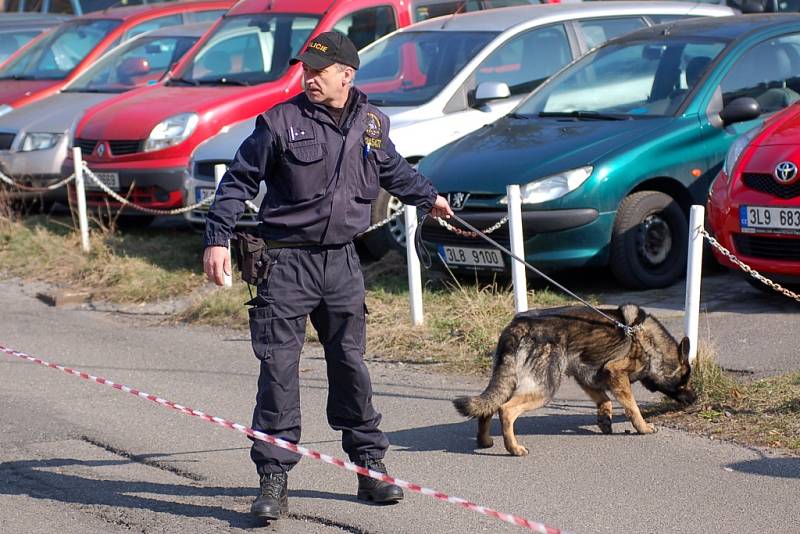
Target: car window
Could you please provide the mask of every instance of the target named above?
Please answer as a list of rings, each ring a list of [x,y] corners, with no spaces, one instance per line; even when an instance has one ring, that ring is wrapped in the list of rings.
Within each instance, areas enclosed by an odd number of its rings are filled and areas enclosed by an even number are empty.
[[[123,92],[135,87],[145,85],[159,80],[170,67],[197,41],[197,37],[188,36],[176,37],[157,37],[143,36],[108,54],[68,86],[66,92]]]
[[[319,21],[318,17],[303,15],[263,13],[265,14],[235,16],[224,19],[181,73],[177,73],[170,83],[213,84],[254,84],[278,79],[289,68],[289,60],[300,51]]]
[[[424,0],[412,3],[412,18],[415,23],[430,18],[458,13],[488,9],[493,8],[532,4],[539,4],[540,0],[443,0]]]
[[[588,48],[594,48],[604,43],[609,40],[640,28],[646,25],[644,21],[641,17],[623,17],[619,18],[595,19],[577,21],[583,35]]]
[[[379,105],[413,106],[423,104],[437,95],[497,34],[492,32],[432,31],[411,31],[396,33],[365,49],[361,54],[361,66],[356,77],[357,86],[369,95],[370,101]]]
[[[177,25],[181,25],[183,23],[181,14],[174,14],[148,20],[138,24],[127,31],[125,35],[124,40],[130,39],[145,32],[160,28]]]
[[[572,56],[565,28],[559,24],[525,32],[515,36],[491,53],[478,67],[475,72],[475,82],[476,86],[484,82],[502,82],[507,84],[512,94],[521,94],[529,92],[554,73],[572,60]]]
[[[736,98],[744,96],[755,98],[759,103],[763,112],[769,113],[782,109],[800,99],[800,35],[794,34],[762,42],[746,52],[738,59],[724,78],[720,86],[722,94],[723,106]]]
[[[214,22],[228,11],[223,9],[224,10],[212,10],[188,12],[183,13],[185,23],[210,22]]]
[[[696,42],[675,39],[668,41],[641,42],[606,45],[591,52],[560,74],[540,90],[535,92],[514,111],[522,115],[565,114],[580,112],[603,114],[619,114],[633,116],[661,116],[673,114],[686,94],[674,96],[683,76],[681,67],[689,63],[690,55],[707,57],[710,63],[725,46],[724,42],[703,40]]]
[[[23,53],[0,71],[0,78],[47,79],[63,79],[94,49],[96,45],[122,22],[118,20],[102,20],[96,19],[64,24],[37,41]]]
[[[357,48],[360,49],[381,37],[397,29],[397,25],[393,8],[389,6],[379,6],[354,12],[342,18],[334,25],[333,29],[347,35]]]
[[[34,30],[19,30],[0,33],[0,62],[2,62],[27,43],[34,37],[40,33],[40,31]]]

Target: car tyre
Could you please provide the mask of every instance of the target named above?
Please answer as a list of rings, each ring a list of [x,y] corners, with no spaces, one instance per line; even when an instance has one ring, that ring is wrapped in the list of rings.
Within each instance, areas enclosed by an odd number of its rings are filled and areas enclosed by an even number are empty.
[[[405,253],[406,240],[404,217],[401,213],[399,217],[359,238],[370,255],[377,259],[382,257],[391,250],[397,250]],[[370,225],[374,225],[393,215],[399,211],[403,211],[403,205],[400,200],[381,189],[377,198],[372,204]]]
[[[619,207],[612,232],[610,267],[616,279],[624,286],[635,289],[646,289],[670,286],[685,270],[688,238],[688,221],[682,209],[671,196],[655,191],[641,191],[632,194],[625,198]]]

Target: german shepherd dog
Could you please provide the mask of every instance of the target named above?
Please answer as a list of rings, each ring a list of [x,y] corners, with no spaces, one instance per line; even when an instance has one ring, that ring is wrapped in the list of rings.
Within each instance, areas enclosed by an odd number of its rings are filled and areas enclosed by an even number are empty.
[[[603,433],[612,433],[612,404],[607,392],[611,392],[618,400],[637,431],[642,434],[655,433],[654,426],[645,422],[632,394],[631,383],[639,380],[648,390],[661,392],[686,405],[695,402],[696,396],[690,383],[689,341],[686,337],[678,344],[659,321],[633,304],[627,304],[615,309],[603,309],[604,313],[626,325],[638,327],[630,337],[619,327],[589,308],[576,306],[530,311],[518,314],[501,334],[494,357],[492,376],[486,389],[478,396],[457,398],[453,402],[460,415],[478,418],[477,442],[480,448],[491,447],[490,420],[495,412],[499,413],[505,447],[513,456],[525,456],[529,451],[517,442],[514,432],[514,422],[523,412],[540,408],[550,401],[558,389],[564,374],[573,377],[597,406],[597,423]]]

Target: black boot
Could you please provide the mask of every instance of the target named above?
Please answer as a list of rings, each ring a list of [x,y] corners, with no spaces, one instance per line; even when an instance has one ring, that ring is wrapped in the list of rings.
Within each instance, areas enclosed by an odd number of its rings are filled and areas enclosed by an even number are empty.
[[[288,513],[288,475],[284,472],[277,473],[260,474],[260,495],[256,498],[251,507],[251,514],[259,519],[272,520],[276,520],[282,515]]]
[[[357,498],[361,500],[367,500],[379,503],[393,503],[402,500],[404,496],[402,489],[399,486],[365,476],[358,475],[358,487]],[[368,469],[386,474],[387,470],[382,461],[378,459],[369,459],[362,462],[355,462],[359,465]]]

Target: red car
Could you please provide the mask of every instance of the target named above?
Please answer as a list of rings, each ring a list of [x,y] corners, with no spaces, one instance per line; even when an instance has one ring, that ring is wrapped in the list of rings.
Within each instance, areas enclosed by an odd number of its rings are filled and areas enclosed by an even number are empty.
[[[88,110],[76,128],[74,144],[79,146],[88,165],[107,185],[123,193],[131,192],[130,201],[154,209],[168,209],[182,206],[182,187],[191,155],[198,145],[227,126],[252,117],[301,91],[301,64],[289,66],[289,59],[299,52],[312,37],[324,31],[337,30],[347,34],[359,48],[400,27],[429,16],[458,9],[462,3],[440,0],[243,0],[231,9],[175,67],[169,80],[157,86],[133,91]],[[87,197],[88,206],[120,207],[102,192],[92,190]],[[473,8],[493,7],[497,2],[475,2]],[[72,161],[67,161],[63,170],[65,176],[71,173]],[[526,3],[531,0],[503,0],[502,4]],[[134,210],[128,210],[131,215],[142,215]]]
[[[800,284],[800,170],[800,105],[793,105],[771,118],[762,126],[744,134],[731,146],[722,169],[712,184],[708,204],[708,218],[713,233],[719,242],[743,262],[775,282],[796,287]],[[739,269],[715,249],[715,254],[720,263],[732,268]],[[747,280],[757,282],[751,276]]]
[[[72,19],[39,36],[0,68],[0,115],[55,93],[82,73],[100,56],[118,44],[144,32],[163,27],[212,20],[220,17],[234,4],[233,0],[204,0],[132,6],[103,10]]]

